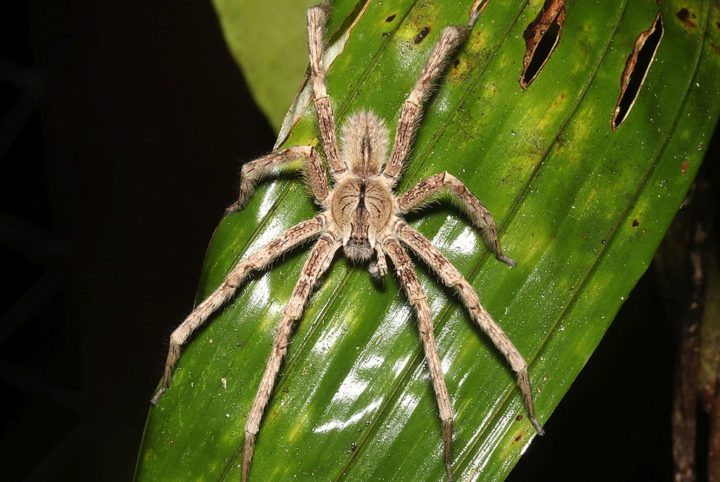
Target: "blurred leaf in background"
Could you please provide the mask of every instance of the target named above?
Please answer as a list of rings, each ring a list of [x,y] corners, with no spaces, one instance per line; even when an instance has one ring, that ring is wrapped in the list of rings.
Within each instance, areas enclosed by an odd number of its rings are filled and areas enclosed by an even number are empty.
[[[307,66],[307,55],[305,21],[305,12],[308,7],[317,3],[317,0],[273,0],[270,8],[268,2],[255,0],[213,0],[229,49],[243,72],[249,87],[258,105],[265,114],[273,127],[277,130],[301,82]]]

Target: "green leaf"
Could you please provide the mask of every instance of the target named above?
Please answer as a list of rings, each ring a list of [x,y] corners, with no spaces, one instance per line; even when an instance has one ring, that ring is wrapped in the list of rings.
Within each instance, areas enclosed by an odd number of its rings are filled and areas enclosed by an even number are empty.
[[[446,170],[463,180],[494,214],[506,253],[519,263],[514,270],[494,260],[462,212],[442,203],[408,219],[451,259],[475,286],[484,304],[528,360],[539,419],[545,422],[594,350],[631,289],[644,272],[697,171],[720,111],[720,6],[710,0],[581,1],[569,2],[560,44],[531,86],[523,92],[518,83],[524,52],[523,32],[542,7],[543,1],[490,2],[428,107],[399,193],[433,173]],[[443,480],[441,429],[413,313],[392,276],[379,288],[363,267],[353,266],[339,254],[301,318],[277,387],[262,422],[250,480]],[[150,413],[138,464],[137,480],[238,480],[245,421],[269,353],[273,332],[306,256],[306,246],[246,284],[238,295],[185,349],[170,389]],[[536,434],[528,421],[510,369],[469,318],[455,296],[419,265],[423,285],[428,292],[445,374],[455,411],[455,472],[458,480],[502,480]],[[330,28],[339,53],[329,70],[328,81],[339,124],[356,109],[372,109],[394,127],[401,106],[441,30],[446,24],[467,22],[470,0],[367,2],[336,1]],[[198,299],[206,297],[244,254],[317,211],[299,180],[285,178],[263,184],[244,211],[222,219],[209,248]],[[652,24],[659,9],[663,13],[665,35],[632,111],[615,133],[610,127],[625,63],[638,35]],[[313,112],[300,99],[284,145],[318,143]],[[424,26],[431,29],[422,43],[413,41]]]
[[[241,68],[250,89],[259,107],[263,111],[274,128],[278,128],[300,84],[307,65],[306,42],[306,34],[304,16],[306,9],[318,0],[273,0],[273,8],[268,8],[267,3],[254,0],[212,0],[218,15],[226,41],[233,56]]]

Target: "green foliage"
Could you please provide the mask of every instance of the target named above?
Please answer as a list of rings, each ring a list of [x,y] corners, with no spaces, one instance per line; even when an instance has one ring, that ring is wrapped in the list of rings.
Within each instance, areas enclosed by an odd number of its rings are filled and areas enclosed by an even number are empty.
[[[463,180],[489,208],[498,222],[505,251],[519,263],[514,270],[494,260],[464,215],[445,203],[410,218],[411,224],[430,238],[473,283],[482,300],[528,360],[540,421],[546,421],[594,350],[638,278],[643,274],[697,171],[719,113],[720,11],[717,2],[697,0],[569,2],[565,27],[557,49],[528,91],[521,90],[518,81],[524,52],[523,31],[542,6],[542,0],[505,2],[491,1],[428,108],[400,192],[435,172],[446,170]],[[367,272],[338,257],[310,302],[296,332],[280,380],[261,427],[251,475],[252,480],[443,480],[442,446],[437,410],[412,312],[391,275],[382,287],[373,283]],[[298,277],[306,247],[246,284],[238,296],[195,337],[182,356],[170,390],[150,413],[138,467],[137,480],[238,480],[244,423],[269,353],[274,327]],[[441,356],[456,415],[454,467],[458,480],[502,480],[536,434],[527,420],[511,371],[470,319],[451,291],[441,288],[424,267],[419,267],[431,304]],[[361,15],[329,71],[328,82],[339,122],[356,109],[371,108],[394,126],[401,105],[444,25],[466,22],[470,0],[370,2],[363,12],[350,0],[337,0],[330,28],[336,40]],[[198,297],[206,297],[244,253],[317,211],[298,180],[285,178],[263,184],[245,210],[222,220],[210,245]],[[619,93],[621,73],[638,34],[650,26],[659,8],[663,12],[665,35],[634,108],[623,125],[612,133],[611,119]],[[318,144],[312,110],[306,107],[283,144]],[[238,17],[222,17],[228,38],[239,38],[243,29],[255,28],[254,39],[275,35],[274,27]],[[691,27],[676,14],[683,7],[693,14]],[[282,76],[280,85],[297,85],[301,78]],[[262,53],[287,61],[283,49]],[[421,43],[413,41],[427,25],[431,31]],[[281,9],[274,9],[273,25],[283,16]],[[578,414],[578,423],[591,422]]]
[[[272,8],[268,8],[268,2],[255,0],[213,0],[229,49],[241,68],[249,87],[258,105],[265,114],[273,127],[277,129],[300,83],[307,64],[305,23],[304,16],[306,9],[318,0],[273,0]]]

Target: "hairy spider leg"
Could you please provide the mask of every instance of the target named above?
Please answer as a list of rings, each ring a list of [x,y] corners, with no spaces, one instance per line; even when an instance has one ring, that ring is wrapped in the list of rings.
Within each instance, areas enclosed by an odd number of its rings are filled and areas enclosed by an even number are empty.
[[[348,165],[339,152],[335,122],[325,83],[325,73],[322,63],[323,37],[330,6],[329,2],[308,10],[307,19],[311,79],[322,142],[335,184],[331,192],[321,158],[311,146],[294,147],[275,152],[246,164],[243,168],[238,201],[228,208],[229,212],[242,208],[252,194],[254,183],[274,168],[297,158],[305,159],[307,181],[315,200],[324,210],[322,214],[296,225],[237,264],[218,288],[190,314],[172,334],[162,384],[153,398],[155,404],[168,386],[182,347],[196,330],[237,291],[250,272],[266,268],[273,260],[309,239],[320,236],[310,253],[276,333],[271,353],[246,423],[241,480],[247,481],[262,416],[272,393],[296,321],[300,318],[314,286],[329,266],[337,249],[344,244],[340,226],[350,227],[350,232],[361,231],[344,207],[337,212],[326,205],[333,196],[358,196],[357,203],[373,199],[375,214],[389,212],[387,218],[376,226],[375,260],[370,260],[369,272],[376,277],[384,275],[387,269],[385,254],[390,257],[405,292],[417,315],[420,334],[431,375],[441,420],[447,478],[451,481],[453,415],[451,402],[443,376],[427,299],[403,244],[419,256],[441,279],[444,284],[457,290],[471,317],[504,356],[517,376],[517,383],[522,394],[530,420],[540,435],[544,432],[535,417],[526,362],[507,336],[482,306],[473,288],[443,254],[418,232],[409,227],[399,216],[420,207],[435,195],[445,190],[449,191],[467,212],[498,259],[512,266],[514,262],[502,253],[495,223],[489,212],[461,181],[447,173],[440,173],[424,180],[398,198],[392,192],[406,162],[425,101],[433,85],[442,74],[452,53],[464,42],[486,2],[475,1],[468,26],[452,26],[444,29],[412,91],[403,105],[390,158],[384,167],[382,181],[367,179],[378,174],[379,164],[366,162],[348,174]],[[367,112],[353,118],[366,128],[372,113]],[[383,147],[387,141],[385,132],[374,145]],[[374,187],[375,197],[368,195]],[[352,131],[353,125],[343,127]],[[368,237],[364,230],[361,238]]]
[[[323,38],[327,21],[330,11],[330,4],[327,3],[309,8],[306,16],[307,22],[309,53],[309,60],[311,72],[311,81],[318,122],[326,159],[329,165],[334,178],[348,170],[347,166],[340,156],[338,145],[336,125],[330,98],[328,95],[325,78],[326,74],[322,61],[323,45]]]
[[[322,234],[311,251],[305,263],[300,277],[294,289],[276,333],[268,362],[245,425],[245,437],[242,468],[242,481],[247,482],[257,435],[264,410],[269,400],[283,360],[285,356],[295,322],[301,317],[305,305],[317,281],[330,265],[334,255],[341,245],[339,240],[333,233],[327,232]]]
[[[180,356],[182,347],[190,337],[192,333],[205,323],[212,314],[233,297],[239,287],[246,279],[251,272],[264,269],[273,261],[287,252],[320,233],[328,222],[323,214],[314,218],[298,223],[238,263],[226,277],[217,289],[194,309],[190,314],[171,334],[168,353],[165,366],[163,378],[161,384],[150,402],[157,404],[159,400],[170,384],[175,366]]]
[[[515,261],[504,255],[499,240],[498,231],[492,216],[487,209],[471,191],[457,178],[446,172],[441,172],[421,181],[398,198],[398,205],[402,215],[422,207],[431,199],[443,191],[448,191],[459,203],[461,208],[466,211],[475,226],[480,229],[487,244],[498,259],[512,267],[516,265]]]
[[[411,145],[418,125],[423,112],[423,105],[432,90],[434,84],[446,69],[447,64],[453,53],[466,39],[470,31],[470,26],[455,26],[447,26],[442,32],[440,38],[434,47],[426,64],[420,76],[403,105],[398,122],[392,151],[388,162],[383,170],[383,174],[394,186],[399,179],[411,149]]]
[[[230,205],[226,210],[226,215],[243,209],[254,191],[255,184],[274,169],[297,159],[303,159],[305,163],[305,180],[317,204],[322,206],[328,195],[328,180],[322,160],[315,149],[311,146],[294,146],[286,149],[274,152],[244,164],[241,170],[238,201]]]
[[[383,242],[384,249],[394,265],[397,276],[405,292],[408,299],[415,309],[418,321],[418,327],[430,373],[442,424],[442,437],[444,448],[444,457],[448,481],[452,482],[452,446],[453,414],[451,400],[444,379],[440,358],[438,353],[427,295],[420,284],[413,265],[406,251],[395,236],[388,236]]]
[[[387,272],[387,264],[385,254],[379,242],[376,242],[375,249],[376,259],[369,262],[369,273],[375,280],[379,281],[383,280]]]
[[[421,258],[440,278],[445,285],[456,290],[459,294],[463,303],[473,320],[488,337],[505,358],[517,376],[517,384],[522,394],[529,418],[539,435],[544,435],[544,430],[536,418],[529,379],[527,363],[507,335],[481,304],[478,296],[474,289],[451,262],[426,238],[420,233],[402,221],[396,225],[395,231],[400,240]]]

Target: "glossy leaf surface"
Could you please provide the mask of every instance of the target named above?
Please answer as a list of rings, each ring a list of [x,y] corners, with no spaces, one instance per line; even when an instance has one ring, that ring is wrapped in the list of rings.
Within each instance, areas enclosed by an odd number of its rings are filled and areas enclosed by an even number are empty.
[[[488,206],[498,223],[504,250],[519,263],[513,270],[493,259],[465,216],[445,202],[408,219],[452,260],[478,291],[483,302],[528,360],[539,419],[546,421],[598,343],[633,286],[648,265],[699,166],[720,110],[717,79],[720,75],[720,8],[709,0],[624,1],[584,0],[569,2],[563,32],[557,48],[530,87],[523,92],[518,83],[524,52],[523,32],[542,7],[542,0],[509,2],[491,1],[428,107],[399,193],[431,174],[445,170],[459,177]],[[352,266],[340,253],[302,317],[258,438],[250,480],[443,480],[442,445],[437,410],[412,311],[392,276],[379,287],[362,267]],[[237,297],[196,336],[183,354],[170,389],[150,412],[136,480],[238,480],[244,423],[269,353],[273,332],[305,258],[306,246],[246,284]],[[455,411],[455,472],[458,480],[502,480],[534,436],[508,366],[473,324],[451,291],[443,288],[417,261],[429,297],[446,379]],[[328,82],[339,122],[356,109],[372,109],[394,127],[401,105],[444,25],[467,22],[469,0],[365,2],[338,1],[329,27],[335,40],[351,29],[329,71]],[[222,220],[209,247],[198,299],[206,297],[243,255],[316,211],[299,180],[284,177],[260,187],[245,210]],[[623,124],[613,133],[610,123],[620,89],[620,77],[637,36],[653,22],[659,8],[664,17],[664,37],[634,107]],[[312,109],[305,108],[283,145],[318,143]],[[676,14],[683,7],[693,14],[691,27]],[[414,41],[425,26],[431,29],[421,42]]]

